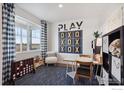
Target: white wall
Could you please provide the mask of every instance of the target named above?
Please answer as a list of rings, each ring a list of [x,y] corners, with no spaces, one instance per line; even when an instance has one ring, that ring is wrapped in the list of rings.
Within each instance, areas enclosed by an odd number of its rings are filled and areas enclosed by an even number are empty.
[[[119,8],[114,11],[113,12],[105,21],[103,25],[102,27],[101,25],[101,30],[103,33],[103,35],[121,26],[122,26],[122,10],[120,6]]]
[[[82,23],[81,29],[83,30],[82,45],[83,43],[82,48],[83,48],[82,51],[83,49],[83,54],[92,54],[91,41],[95,38],[93,36],[93,32],[97,30],[97,28],[95,24],[93,22],[91,18],[91,20],[89,19],[75,19],[73,20],[65,21],[54,23],[51,25],[52,30],[51,31],[49,34],[51,34],[51,41],[49,45],[51,45],[50,48],[51,51],[57,51],[58,53],[58,24],[67,24],[68,27],[72,22],[77,22],[78,21],[79,22],[83,20],[83,25]],[[64,57],[69,57],[73,58],[79,55],[74,54],[70,54],[62,53],[60,54]]]
[[[15,14],[24,18],[31,21],[32,22],[33,22],[40,25],[40,19],[34,16],[28,12],[24,10],[15,4]]]
[[[28,12],[22,9],[16,5],[15,8],[15,14],[28,20],[36,24],[40,25],[40,20],[42,20],[34,16]],[[16,55],[16,59],[17,61],[20,60],[32,57],[34,57],[41,54],[41,52],[39,51],[28,51],[30,52],[18,53]],[[52,23],[48,23],[48,33],[50,31],[50,24]],[[50,40],[49,37],[50,39],[50,35],[48,34],[48,38],[49,42],[48,40],[48,46],[50,46],[49,44]],[[48,48],[49,51],[49,47]]]
[[[2,85],[2,20],[0,20],[0,85]],[[2,4],[0,2],[0,19],[2,19]]]

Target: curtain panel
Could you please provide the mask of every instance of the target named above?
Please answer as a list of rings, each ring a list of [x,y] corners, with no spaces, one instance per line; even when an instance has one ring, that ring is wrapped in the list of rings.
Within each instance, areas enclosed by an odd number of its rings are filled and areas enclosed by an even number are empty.
[[[45,59],[47,50],[47,22],[45,20],[41,20],[41,55],[45,63]]]
[[[3,63],[2,68],[2,83],[4,84],[8,83],[11,79],[11,64],[15,59],[15,17],[14,4],[10,3],[3,3],[2,6],[2,40],[3,56],[3,60],[2,65]]]

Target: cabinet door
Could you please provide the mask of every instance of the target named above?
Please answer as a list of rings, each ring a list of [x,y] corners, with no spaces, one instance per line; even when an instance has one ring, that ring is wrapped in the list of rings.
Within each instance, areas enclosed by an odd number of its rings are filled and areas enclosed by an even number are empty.
[[[109,75],[103,68],[103,81],[105,85],[108,85],[109,83]]]
[[[112,74],[117,80],[121,82],[121,63],[120,58],[119,58],[112,56],[112,67],[111,68]]]
[[[109,42],[108,37],[109,36],[105,36],[104,38],[103,36],[103,52],[108,53],[108,48],[109,44],[108,40]]]

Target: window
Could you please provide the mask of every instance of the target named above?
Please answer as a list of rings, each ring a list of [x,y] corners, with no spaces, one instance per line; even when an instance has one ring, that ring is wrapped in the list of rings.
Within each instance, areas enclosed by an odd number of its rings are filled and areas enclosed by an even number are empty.
[[[15,28],[16,34],[16,52],[20,52],[21,50],[21,31],[19,27],[17,27]]]
[[[15,28],[16,34],[16,52],[27,51],[27,30],[24,28],[20,26],[16,26]]]
[[[27,30],[26,29],[22,29],[22,51],[27,51]]]
[[[40,36],[41,32],[40,31],[40,27],[38,25],[30,23],[30,22],[23,18],[17,17],[16,18],[16,24],[15,28],[16,36],[16,52],[21,52],[19,53],[23,52],[35,50],[40,50],[40,41],[41,37]]]
[[[31,42],[30,49],[33,50],[40,49],[40,34],[41,34],[39,29],[33,29],[31,32]]]

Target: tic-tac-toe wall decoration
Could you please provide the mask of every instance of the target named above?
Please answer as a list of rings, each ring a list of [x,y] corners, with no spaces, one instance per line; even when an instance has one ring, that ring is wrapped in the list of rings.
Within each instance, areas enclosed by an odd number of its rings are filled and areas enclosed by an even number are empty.
[[[62,53],[82,53],[82,30],[76,30],[78,31],[73,31],[63,32],[59,32],[59,52]]]

